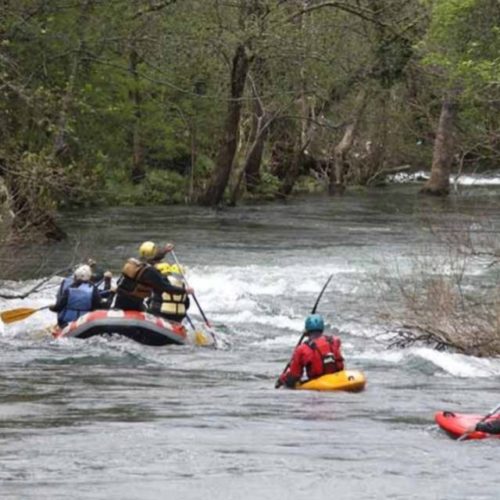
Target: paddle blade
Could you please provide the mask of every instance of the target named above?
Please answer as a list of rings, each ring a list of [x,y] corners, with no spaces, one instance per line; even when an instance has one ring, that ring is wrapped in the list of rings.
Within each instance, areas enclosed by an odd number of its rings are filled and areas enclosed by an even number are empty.
[[[206,346],[211,344],[212,343],[204,332],[203,332],[199,330],[195,331],[195,344],[198,346]]]
[[[14,322],[23,320],[30,316],[34,313],[38,311],[38,309],[26,308],[18,308],[16,309],[8,310],[0,313],[0,317],[5,324],[13,323]]]

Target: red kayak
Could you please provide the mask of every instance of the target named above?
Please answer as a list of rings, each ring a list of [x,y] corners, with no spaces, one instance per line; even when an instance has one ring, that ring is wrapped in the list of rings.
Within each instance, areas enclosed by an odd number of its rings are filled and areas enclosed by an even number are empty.
[[[156,346],[172,344],[182,345],[187,342],[187,331],[181,324],[170,322],[164,319],[145,312],[121,310],[97,310],[85,314],[62,329],[56,328],[51,334],[56,338],[87,338],[97,335],[103,335],[118,334],[129,338],[143,344]]]
[[[461,436],[470,428],[484,418],[484,415],[464,414],[456,413],[448,411],[436,412],[434,419],[439,426],[452,437],[457,438]],[[474,431],[467,436],[466,439],[500,438],[500,434],[490,434],[478,431]],[[488,422],[500,419],[500,415],[497,414],[487,419]]]

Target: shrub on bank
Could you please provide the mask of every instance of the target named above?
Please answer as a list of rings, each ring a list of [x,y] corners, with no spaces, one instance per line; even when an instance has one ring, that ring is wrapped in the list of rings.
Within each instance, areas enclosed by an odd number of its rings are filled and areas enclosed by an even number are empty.
[[[185,202],[187,180],[182,176],[176,172],[156,169],[148,172],[145,179],[140,183],[134,184],[122,175],[116,175],[108,180],[105,198],[108,204],[126,206],[159,205],[177,204]]]
[[[385,293],[394,294],[402,299],[402,308],[398,310],[393,303],[383,315],[394,325],[389,347],[408,347],[417,344],[431,346],[439,350],[448,350],[480,357],[500,357],[500,289],[496,267],[500,262],[497,242],[487,236],[493,232],[473,221],[468,228],[456,228],[441,235],[439,245],[432,250],[419,248],[420,254],[413,257],[409,275],[404,276],[399,272],[384,277]]]
[[[266,170],[261,171],[261,178],[259,184],[253,193],[246,192],[243,199],[252,200],[268,200],[266,201],[274,200],[278,195],[281,184],[280,180],[275,176]]]

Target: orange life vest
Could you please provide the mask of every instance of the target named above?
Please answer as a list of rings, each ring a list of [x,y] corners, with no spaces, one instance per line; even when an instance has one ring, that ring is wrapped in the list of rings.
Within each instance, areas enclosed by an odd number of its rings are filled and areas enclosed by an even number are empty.
[[[141,279],[144,272],[149,266],[149,264],[140,261],[134,258],[129,258],[123,267],[121,276],[117,284],[118,291],[142,300],[147,298],[151,295],[152,289],[149,285],[142,283]]]

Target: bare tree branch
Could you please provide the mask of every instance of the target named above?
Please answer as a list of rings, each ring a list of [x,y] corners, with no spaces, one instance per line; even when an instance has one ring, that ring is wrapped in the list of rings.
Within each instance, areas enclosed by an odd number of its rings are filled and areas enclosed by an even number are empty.
[[[134,14],[130,19],[134,20],[145,15],[153,12],[157,12],[167,7],[176,3],[176,0],[165,0],[167,1],[160,2],[152,5],[147,8],[140,10]]]

